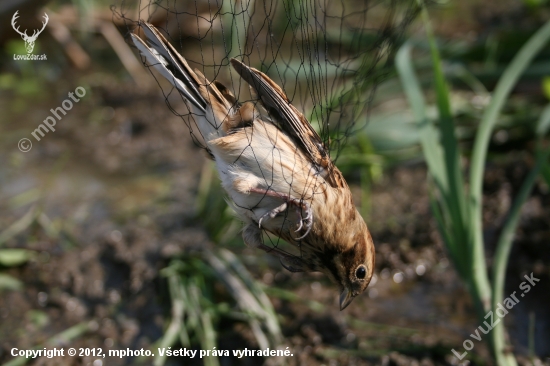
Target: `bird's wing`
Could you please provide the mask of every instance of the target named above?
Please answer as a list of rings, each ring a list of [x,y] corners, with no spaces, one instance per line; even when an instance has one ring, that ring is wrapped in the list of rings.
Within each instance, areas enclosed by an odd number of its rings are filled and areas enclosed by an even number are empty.
[[[283,90],[265,74],[254,68],[249,67],[236,59],[231,59],[231,64],[240,76],[253,88],[263,105],[272,117],[278,122],[279,126],[285,133],[289,135],[308,157],[311,162],[317,167],[325,180],[334,187],[338,188],[347,186],[339,171],[332,162],[329,156],[328,151],[320,137],[302,113],[300,112],[291,104]]]

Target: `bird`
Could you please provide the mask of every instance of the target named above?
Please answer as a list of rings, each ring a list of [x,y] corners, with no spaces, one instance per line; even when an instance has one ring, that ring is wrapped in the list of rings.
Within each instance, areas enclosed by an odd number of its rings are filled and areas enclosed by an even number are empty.
[[[290,101],[281,87],[262,72],[234,58],[230,59],[231,66],[249,86],[254,100],[242,103],[219,81],[210,82],[198,69],[191,69],[188,63],[153,25],[141,20],[139,24],[147,43],[134,33],[130,34],[132,41],[142,56],[144,64],[155,69],[170,82],[184,99],[205,142],[206,150],[216,163],[222,186],[228,197],[228,202],[244,224],[242,236],[247,247],[260,249],[279,258],[283,267],[292,272],[306,272],[319,271],[325,274],[340,288],[339,309],[343,310],[367,288],[374,272],[375,252],[373,240],[364,220],[354,205],[350,189],[342,174],[331,159],[327,147],[307,119]],[[276,245],[265,245],[263,238],[263,229],[294,246],[300,254],[292,254]]]

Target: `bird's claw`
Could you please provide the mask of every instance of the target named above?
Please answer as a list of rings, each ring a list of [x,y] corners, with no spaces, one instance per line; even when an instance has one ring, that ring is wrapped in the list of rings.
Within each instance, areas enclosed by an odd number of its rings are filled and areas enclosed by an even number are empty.
[[[304,238],[308,235],[311,230],[313,222],[313,216],[311,208],[309,204],[305,203],[302,205],[304,205],[306,209],[306,214],[307,212],[305,219],[301,214],[301,209],[298,209],[300,218],[300,224],[298,228],[295,232],[299,232],[304,226],[303,224],[305,221],[306,232],[301,236],[297,238],[296,239],[296,240],[300,240]]]
[[[283,203],[283,204],[268,212],[261,216],[258,222],[259,227],[261,230],[262,226],[262,222],[264,218],[268,217],[272,219],[276,217],[279,213],[283,212],[287,208],[287,204],[285,203]]]
[[[296,212],[300,219],[298,228],[294,232],[298,232],[304,229],[304,221],[306,232],[295,240],[300,240],[306,237],[311,230],[313,222],[313,213],[310,204],[301,199],[297,199],[289,196],[289,195],[273,191],[260,189],[261,188],[253,188],[249,191],[252,193],[263,194],[261,195],[282,199],[284,203],[262,215],[258,221],[258,225],[261,230],[262,226],[262,221],[267,217],[272,219],[287,209],[289,204],[295,205]],[[306,215],[304,219],[301,211],[306,210]]]
[[[303,219],[300,219],[299,224],[299,226],[295,232],[298,232],[302,229],[303,225]]]

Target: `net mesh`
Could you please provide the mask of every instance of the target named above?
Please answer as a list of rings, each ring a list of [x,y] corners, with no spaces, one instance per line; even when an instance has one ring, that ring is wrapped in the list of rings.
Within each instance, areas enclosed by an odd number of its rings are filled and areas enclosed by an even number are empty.
[[[392,59],[391,55],[404,30],[418,12],[414,0],[363,0],[207,0],[181,1],[160,0],[156,1],[122,1],[112,8],[114,16],[124,23],[128,33],[140,33],[139,20],[153,24],[186,59],[191,67],[200,70],[208,80],[221,82],[242,102],[248,101],[257,102],[248,85],[230,65],[230,59],[235,58],[265,73],[282,88],[293,105],[302,112],[319,134],[332,159],[336,160],[347,139],[367,124],[376,87],[387,75],[389,69],[387,65]],[[192,114],[175,88],[156,74],[151,72],[163,90],[168,107],[185,122],[197,144],[206,147],[205,141],[194,121]],[[298,195],[290,178],[287,192],[280,192],[291,196]],[[311,200],[316,192],[303,192],[300,200]],[[272,247],[278,247],[279,237],[270,237]],[[266,181],[267,190],[272,189],[272,182]],[[255,210],[259,203],[246,209]],[[284,212],[285,219],[292,210],[288,210]]]
[[[236,58],[264,72],[283,88],[289,99],[309,120],[320,135],[335,161],[347,138],[367,124],[371,103],[377,86],[387,75],[389,58],[403,31],[417,13],[415,2],[410,0],[377,1],[333,0],[233,0],[181,1],[159,0],[155,1],[122,1],[113,9],[114,15],[125,23],[129,33],[134,32],[139,20],[144,20],[156,26],[188,61],[193,68],[198,68],[210,80],[217,80],[228,86],[241,102],[252,99],[248,93],[248,87],[230,66],[229,58]],[[163,89],[169,107],[188,122],[189,112],[176,107],[170,98],[176,91],[158,80]],[[192,135],[197,133],[190,125]]]

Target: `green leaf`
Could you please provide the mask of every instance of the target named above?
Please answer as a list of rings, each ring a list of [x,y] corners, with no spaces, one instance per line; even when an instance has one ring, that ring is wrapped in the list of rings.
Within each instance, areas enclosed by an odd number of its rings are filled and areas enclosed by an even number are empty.
[[[30,250],[24,249],[0,249],[0,264],[7,267],[11,267],[20,265],[35,257],[35,252]]]
[[[23,287],[23,283],[19,280],[9,275],[0,273],[0,293],[1,291],[10,290],[21,290]]]
[[[2,246],[5,242],[24,231],[35,221],[38,211],[33,205],[27,213],[18,220],[12,224],[10,226],[0,233],[0,246]]]
[[[498,304],[502,302],[504,295],[506,269],[508,264],[509,257],[513,242],[514,236],[518,226],[522,207],[529,197],[542,166],[547,163],[548,158],[550,154],[550,147],[545,150],[540,151],[535,166],[524,180],[519,192],[515,198],[507,218],[500,235],[497,245],[494,258],[492,298],[492,308],[496,311]],[[494,344],[505,344],[503,327],[502,323],[496,325],[493,330]]]
[[[439,136],[432,122],[428,119],[426,111],[426,105],[421,87],[413,67],[411,59],[411,51],[412,47],[410,43],[406,43],[398,51],[396,57],[396,65],[402,85],[414,115],[415,119],[420,126],[420,138],[423,151],[430,173],[441,191],[447,191],[447,182],[444,173],[444,165],[442,157],[443,153],[439,141]]]
[[[550,76],[547,76],[543,78],[542,83],[542,89],[543,93],[546,97],[546,98],[550,100]]]
[[[39,328],[43,328],[44,327],[50,323],[50,320],[48,314],[43,311],[37,310],[29,310],[26,315],[32,324]]]
[[[543,109],[543,110],[540,115],[536,130],[536,133],[539,138],[541,138],[546,135],[547,132],[550,127],[550,104]]]
[[[499,81],[496,87],[491,101],[484,114],[475,140],[472,158],[472,164],[470,180],[470,201],[473,207],[471,217],[476,229],[477,240],[481,240],[482,232],[481,224],[482,220],[481,210],[482,190],[482,184],[486,157],[489,143],[493,129],[509,95],[521,75],[526,69],[533,59],[546,44],[550,38],[550,20],[542,28],[537,31],[521,49],[506,69]]]

